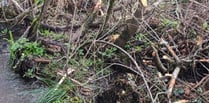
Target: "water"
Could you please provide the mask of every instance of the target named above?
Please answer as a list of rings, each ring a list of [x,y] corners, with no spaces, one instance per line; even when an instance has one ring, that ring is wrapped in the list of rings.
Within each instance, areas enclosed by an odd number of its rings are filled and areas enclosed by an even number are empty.
[[[45,90],[43,86],[40,82],[27,82],[22,79],[19,75],[14,73],[9,67],[8,65],[10,56],[8,50],[8,45],[5,41],[1,40],[0,41],[0,103],[36,103]]]

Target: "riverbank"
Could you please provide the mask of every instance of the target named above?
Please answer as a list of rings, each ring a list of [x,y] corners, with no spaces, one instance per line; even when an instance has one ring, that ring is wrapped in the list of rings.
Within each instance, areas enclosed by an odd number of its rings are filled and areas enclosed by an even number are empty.
[[[8,46],[6,42],[2,40],[0,42],[0,79],[1,83],[0,81],[0,103],[36,103],[40,96],[41,95],[43,94],[44,90],[44,89],[39,82],[27,82],[22,79],[18,74],[16,74],[10,69],[8,64],[9,62],[10,54],[9,56]]]

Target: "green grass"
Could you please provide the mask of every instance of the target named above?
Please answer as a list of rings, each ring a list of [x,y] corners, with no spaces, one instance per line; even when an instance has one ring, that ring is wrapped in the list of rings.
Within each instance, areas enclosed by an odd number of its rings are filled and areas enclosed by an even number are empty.
[[[67,91],[63,89],[59,89],[55,90],[56,89],[52,88],[50,89],[49,89],[45,95],[41,98],[40,99],[38,102],[39,103],[64,103],[62,102],[64,98],[64,97],[67,92]]]

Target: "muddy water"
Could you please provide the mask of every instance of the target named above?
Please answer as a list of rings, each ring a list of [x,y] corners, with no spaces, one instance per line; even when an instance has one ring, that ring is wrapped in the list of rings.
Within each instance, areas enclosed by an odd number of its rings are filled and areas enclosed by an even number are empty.
[[[0,103],[36,103],[44,92],[45,90],[41,83],[39,82],[27,82],[22,79],[19,75],[14,73],[9,67],[8,65],[10,56],[8,51],[8,47],[7,43],[0,38]]]

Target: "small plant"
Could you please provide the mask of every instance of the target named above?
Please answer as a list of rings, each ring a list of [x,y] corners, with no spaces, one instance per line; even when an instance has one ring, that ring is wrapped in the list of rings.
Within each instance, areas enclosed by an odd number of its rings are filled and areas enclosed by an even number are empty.
[[[144,33],[137,33],[136,36],[132,37],[129,43],[125,45],[125,48],[128,49],[134,49],[136,51],[141,51],[143,47],[148,47],[150,44],[149,40],[150,41],[146,36],[148,35]]]
[[[182,96],[180,95],[184,94],[184,92],[185,92],[183,88],[179,88],[174,90],[174,95],[177,96]]]
[[[11,66],[13,66],[14,71],[19,72],[23,72],[21,73],[20,74],[24,73],[22,74],[25,74],[20,76],[26,77],[33,78],[34,75],[33,74],[35,70],[34,69],[36,68],[17,68],[22,66],[19,65],[23,65],[22,62],[30,60],[33,56],[43,56],[44,54],[44,50],[45,52],[44,48],[39,45],[39,43],[35,42],[29,42],[29,40],[25,38],[21,38],[16,41],[14,41],[13,37],[11,32],[9,30],[10,40],[7,39],[7,40],[9,43],[10,56]]]
[[[34,1],[36,5],[40,4],[44,2],[44,0],[34,0]]]
[[[20,55],[25,55],[27,56],[32,55],[39,56],[43,56],[44,52],[44,48],[40,47],[38,43],[36,42],[29,42],[29,40],[25,38],[22,38],[18,39],[15,43],[12,37],[9,41],[10,41],[10,48],[9,48],[11,55],[11,59],[14,60],[16,56],[16,54],[18,51],[22,51],[22,54]]]
[[[164,27],[165,26],[173,28],[176,28],[178,26],[178,22],[176,21],[165,18],[161,20]]]
[[[178,0],[179,3],[188,3],[190,1],[188,0]]]
[[[113,56],[114,53],[117,49],[113,47],[109,48],[108,48],[103,52],[98,52],[103,56],[105,56],[109,58],[112,56]]]
[[[33,78],[34,76],[34,69],[28,69],[26,73],[25,71],[25,75],[24,73],[23,77]]]
[[[194,100],[191,101],[191,103],[204,103],[204,99],[200,97],[201,98],[198,98]]]
[[[5,29],[3,29],[0,33],[0,34],[4,35],[2,34],[7,34],[9,31],[7,28]]]
[[[46,37],[49,37],[54,40],[60,40],[66,38],[67,38],[67,36],[63,34],[60,33],[58,34],[48,30],[44,30],[40,31],[43,32],[40,34]]]
[[[208,24],[209,23],[205,22],[202,24],[202,28],[205,30],[209,29],[208,28]]]

